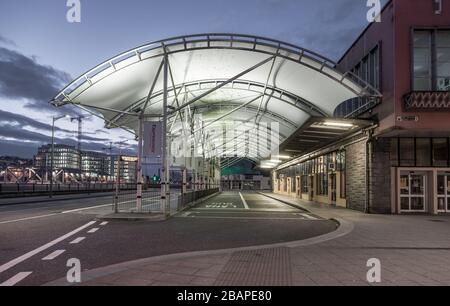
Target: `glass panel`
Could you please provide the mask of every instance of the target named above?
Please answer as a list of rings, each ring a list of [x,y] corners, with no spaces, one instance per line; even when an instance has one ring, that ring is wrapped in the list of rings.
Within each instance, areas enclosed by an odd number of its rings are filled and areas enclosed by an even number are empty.
[[[343,199],[347,198],[346,197],[346,178],[345,171],[344,171],[340,173],[340,197]]]
[[[427,167],[431,166],[431,139],[427,138],[417,138],[416,141],[416,166],[421,167]]]
[[[450,197],[450,176],[447,176],[447,195],[449,195]]]
[[[400,166],[413,166],[415,165],[414,160],[414,138],[401,138],[399,139],[400,143]]]
[[[419,30],[414,32],[414,46],[417,47],[428,47],[430,44],[431,35],[431,31],[427,30]]]
[[[412,197],[411,200],[411,210],[424,210],[424,198],[422,197]]]
[[[413,50],[414,90],[431,90],[431,31],[415,31],[413,41]]]
[[[450,47],[450,30],[438,30],[436,36],[436,45],[439,47]]]
[[[422,175],[411,175],[411,195],[424,195],[425,179],[426,178]]]
[[[393,167],[397,167],[399,166],[398,159],[398,138],[391,138],[390,143],[390,156],[391,166]]]
[[[440,91],[450,91],[450,77],[444,77],[446,78],[440,77],[438,77],[437,80],[437,90]]]
[[[446,177],[443,175],[439,175],[438,178],[437,186],[438,194],[440,195],[444,195],[445,193]]]
[[[447,139],[445,138],[436,138],[434,139],[433,140],[433,166],[438,167],[443,167],[447,166],[448,162],[448,152],[449,154]]]
[[[409,195],[409,176],[407,175],[402,175],[400,178],[400,193],[403,195]]]
[[[402,197],[401,200],[401,210],[408,211],[406,210],[410,210],[409,203],[410,198],[408,197]]]
[[[414,78],[414,90],[417,91],[430,91],[431,89],[431,78]]]
[[[446,209],[445,204],[446,199],[444,197],[440,197],[439,199],[438,197],[438,210],[440,211],[444,211]]]

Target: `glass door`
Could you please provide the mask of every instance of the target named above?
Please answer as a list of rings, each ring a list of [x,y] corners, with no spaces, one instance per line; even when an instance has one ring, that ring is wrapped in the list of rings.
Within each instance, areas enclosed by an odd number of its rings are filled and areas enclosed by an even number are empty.
[[[450,212],[450,174],[438,174],[438,191],[438,211],[441,212]]]
[[[408,174],[400,174],[400,204],[402,212],[425,212],[426,208],[426,176],[423,174],[410,173]]]

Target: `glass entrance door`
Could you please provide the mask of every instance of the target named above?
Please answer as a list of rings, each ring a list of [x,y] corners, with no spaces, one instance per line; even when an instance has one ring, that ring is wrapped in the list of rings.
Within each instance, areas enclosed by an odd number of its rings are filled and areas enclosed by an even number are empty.
[[[426,208],[426,175],[422,174],[412,173],[407,174],[400,174],[400,203],[402,212],[425,212]]]
[[[441,212],[450,212],[450,174],[438,174],[438,206],[438,211]]]

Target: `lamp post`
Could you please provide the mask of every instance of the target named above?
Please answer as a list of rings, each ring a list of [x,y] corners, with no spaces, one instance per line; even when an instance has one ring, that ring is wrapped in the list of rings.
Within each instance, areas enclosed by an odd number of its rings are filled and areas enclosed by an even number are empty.
[[[63,115],[61,116],[52,118],[52,136],[51,153],[50,178],[50,192],[49,197],[52,198],[53,194],[53,185],[54,159],[54,134],[55,122],[60,119],[65,118],[70,118],[70,116],[68,115]]]

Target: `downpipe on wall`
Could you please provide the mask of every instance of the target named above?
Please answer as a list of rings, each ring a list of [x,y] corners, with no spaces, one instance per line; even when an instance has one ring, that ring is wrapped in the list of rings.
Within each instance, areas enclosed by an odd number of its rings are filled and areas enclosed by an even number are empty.
[[[366,194],[365,213],[370,214],[370,191],[371,175],[372,161],[373,133],[373,129],[369,129],[365,132],[367,133],[366,148],[366,180]]]

